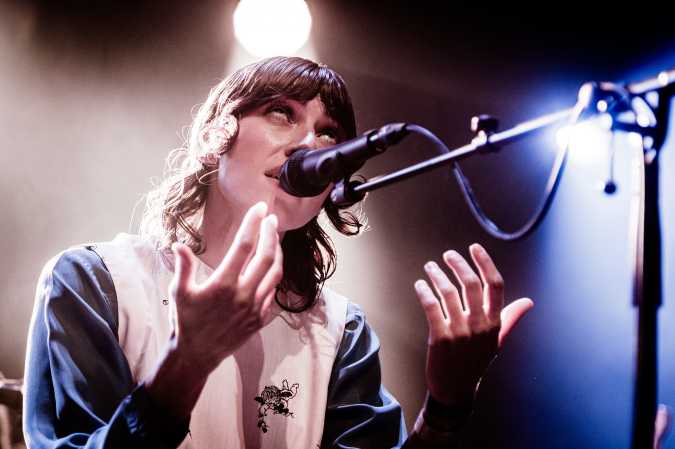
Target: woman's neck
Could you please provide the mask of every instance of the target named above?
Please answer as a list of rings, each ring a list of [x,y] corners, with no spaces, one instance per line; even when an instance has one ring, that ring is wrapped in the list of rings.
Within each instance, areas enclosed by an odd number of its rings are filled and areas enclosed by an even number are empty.
[[[224,203],[223,195],[219,195],[214,186],[211,186],[208,191],[204,210],[204,214],[201,227],[199,231],[206,244],[206,250],[198,256],[205,264],[214,269],[220,264],[233,242],[240,224],[246,211],[238,211],[236,208]]]
[[[206,244],[206,249],[203,253],[198,255],[199,259],[214,270],[221,263],[231,246],[235,238],[242,221],[249,208],[234,205],[224,199],[224,196],[219,193],[216,186],[210,186],[207,196],[202,223],[199,231]],[[284,233],[280,231],[279,240],[283,239]]]

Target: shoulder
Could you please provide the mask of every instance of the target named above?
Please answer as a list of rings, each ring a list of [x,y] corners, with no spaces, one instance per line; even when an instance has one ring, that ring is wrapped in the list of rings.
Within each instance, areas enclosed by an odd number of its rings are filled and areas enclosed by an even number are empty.
[[[144,259],[155,258],[163,252],[160,250],[159,245],[155,240],[134,234],[120,233],[111,241],[98,242],[87,245],[105,259],[107,255],[128,258],[140,258]]]
[[[359,305],[353,302],[345,296],[325,286],[322,290],[321,299],[318,305],[321,309],[325,311],[326,315],[331,319],[339,321],[341,326],[345,332],[360,326],[365,322],[365,316],[363,311]]]
[[[368,323],[366,318],[366,314],[360,305],[353,301],[329,288],[324,288],[324,296],[327,308],[331,303],[342,302],[343,332],[340,347],[337,356],[340,358],[359,358],[363,357],[376,356],[380,348],[380,342],[375,332]]]
[[[117,309],[115,288],[105,263],[89,244],[70,248],[52,257],[43,268],[37,285],[34,315],[43,317],[53,324],[69,322],[73,320],[97,316],[107,322],[110,328],[116,331],[117,325]]]
[[[325,286],[322,291],[322,303],[321,305],[327,309],[339,307],[344,316],[346,329],[352,329],[366,325],[366,320],[365,313],[359,305],[343,295]]]
[[[107,269],[103,261],[89,244],[77,247],[73,247],[61,252],[50,259],[44,266],[40,275],[38,286],[40,288],[52,288],[60,286],[65,286],[77,290],[82,290],[94,284],[100,283],[107,275]]]
[[[156,241],[142,236],[120,233],[112,241],[92,243],[91,247],[102,259],[113,279],[117,282],[123,279],[127,282],[137,282],[153,284],[159,276],[173,272],[173,259],[169,251],[162,250]]]
[[[121,233],[117,235],[113,240],[76,245],[54,256],[46,263],[41,272],[37,288],[53,288],[63,284],[76,291],[86,290],[87,288],[105,286],[105,290],[109,290],[108,286],[114,267],[120,262],[129,263],[136,259],[148,259],[159,254],[156,247],[150,240],[134,235]]]

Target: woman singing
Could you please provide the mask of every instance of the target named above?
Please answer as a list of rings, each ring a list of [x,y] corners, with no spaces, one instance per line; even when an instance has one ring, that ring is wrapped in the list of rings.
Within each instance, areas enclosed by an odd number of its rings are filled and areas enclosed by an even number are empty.
[[[476,244],[469,249],[475,269],[454,250],[443,253],[444,266],[454,273],[459,291],[434,261],[424,265],[428,281],[418,280],[413,287],[429,323],[426,372],[427,400],[410,434],[406,430],[400,405],[380,383],[379,341],[358,305],[323,286],[335,269],[336,253],[316,217],[322,212],[339,232],[353,236],[361,227],[358,216],[334,206],[327,197],[331,187],[316,197],[298,198],[285,193],[277,182],[281,165],[295,150],[324,148],[356,136],[356,126],[351,101],[342,78],[330,68],[304,59],[277,57],[241,68],[215,87],[197,113],[185,147],[171,153],[166,180],[149,194],[140,235],[121,234],[111,241],[68,249],[48,262],[39,281],[28,346],[24,408],[26,440],[30,449],[55,448],[337,448],[450,447],[454,433],[468,419],[478,382],[507,335],[533,303],[523,298],[504,307],[503,280],[486,251]]]

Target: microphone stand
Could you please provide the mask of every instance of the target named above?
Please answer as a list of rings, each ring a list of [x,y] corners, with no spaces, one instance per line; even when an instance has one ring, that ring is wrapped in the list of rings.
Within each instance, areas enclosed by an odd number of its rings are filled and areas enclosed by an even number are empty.
[[[660,216],[659,211],[659,154],[667,133],[671,99],[675,93],[675,69],[662,72],[656,77],[625,86],[609,83],[587,83],[580,88],[579,103],[575,107],[524,122],[508,130],[496,133],[497,119],[485,115],[473,118],[471,129],[476,134],[469,144],[386,175],[365,182],[347,179],[337,183],[330,197],[337,205],[346,206],[361,200],[366,193],[404,180],[469,157],[476,153],[498,151],[500,145],[511,143],[566,121],[582,119],[601,113],[608,113],[613,117],[611,130],[638,133],[642,138],[642,156],[636,161],[641,193],[634,198],[633,217],[634,261],[633,306],[637,308],[637,329],[634,398],[631,444],[631,449],[649,449],[653,447],[657,397],[657,371],[658,328],[657,312],[662,301]],[[405,125],[412,131],[422,134],[446,148],[440,140],[428,131],[416,125]],[[619,114],[628,111],[634,114],[633,122],[621,121]],[[518,239],[526,233],[518,233]],[[535,220],[532,227],[540,222]]]
[[[490,116],[484,115],[472,118],[472,130],[476,134],[470,143],[444,154],[426,160],[383,176],[379,176],[367,182],[353,181],[348,181],[349,186],[337,185],[337,190],[331,193],[332,198],[339,206],[359,201],[368,192],[390,185],[466,158],[478,152],[492,152],[498,149],[496,145],[514,142],[566,121],[571,117],[574,108],[571,108],[524,122],[506,131],[495,133],[496,120]],[[344,190],[344,199],[340,194]]]

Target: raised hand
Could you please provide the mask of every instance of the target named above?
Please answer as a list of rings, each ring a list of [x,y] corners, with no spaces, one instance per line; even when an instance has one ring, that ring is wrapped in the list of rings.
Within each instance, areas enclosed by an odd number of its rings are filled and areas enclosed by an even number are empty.
[[[207,280],[200,284],[195,281],[196,257],[187,245],[175,244],[173,248],[176,258],[176,271],[170,289],[175,305],[175,325],[177,351],[187,360],[208,371],[214,369],[223,359],[231,354],[255,332],[264,326],[269,314],[276,287],[283,275],[283,258],[277,230],[277,219],[275,215],[267,215],[266,203],[258,203],[247,212],[232,244],[221,263]]]
[[[480,275],[477,275],[466,260],[455,251],[444,252],[443,259],[454,275],[461,289],[461,294],[438,265],[434,262],[427,263],[424,268],[435,290],[424,280],[418,280],[415,284],[416,293],[425,313],[429,327],[426,373],[427,386],[430,394],[434,399],[452,407],[470,405],[480,379],[515,325],[534,304],[529,298],[521,298],[504,307],[504,284],[503,279],[487,252],[478,243],[470,246],[470,253]]]
[[[224,358],[228,357],[254,333],[264,325],[269,315],[277,284],[281,281],[283,262],[277,227],[276,215],[267,215],[266,203],[258,203],[247,212],[232,244],[223,260],[205,282],[198,284],[195,278],[196,257],[187,246],[178,243],[173,247],[176,263],[176,270],[169,289],[172,300],[172,318],[175,332],[154,369],[143,381],[150,398],[166,414],[179,422],[187,421],[210,374]]]

